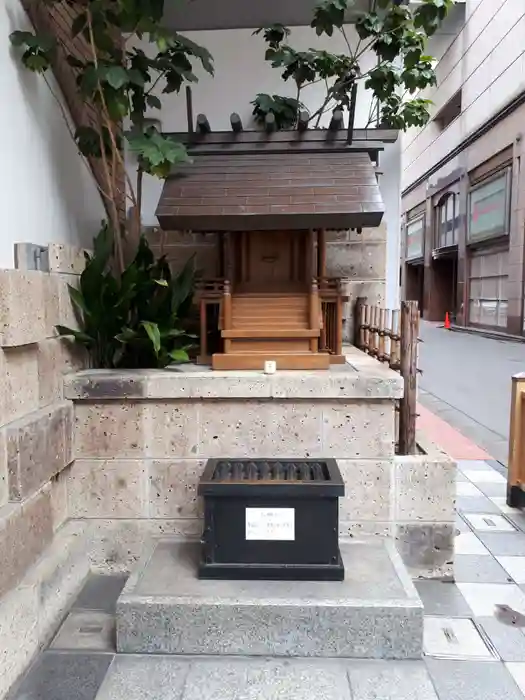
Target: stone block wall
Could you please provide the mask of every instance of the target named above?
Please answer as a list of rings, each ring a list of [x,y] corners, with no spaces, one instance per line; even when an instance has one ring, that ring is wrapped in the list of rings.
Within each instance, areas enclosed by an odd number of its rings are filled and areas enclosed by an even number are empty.
[[[336,457],[347,489],[340,503],[340,535],[357,539],[383,536],[398,541],[406,562],[416,576],[439,576],[448,574],[447,564],[452,558],[455,464],[441,453],[404,458],[394,456],[394,401],[403,392],[399,376],[354,348],[349,356],[350,364],[328,372],[280,373],[272,377],[253,373],[225,373],[185,369],[136,373],[83,372],[67,378],[66,396],[75,402],[74,465],[65,478],[70,518],[90,522],[92,563],[97,570],[129,571],[153,535],[201,536],[202,506],[196,488],[207,458],[267,458]],[[426,547],[418,551],[418,542],[427,537]]]
[[[73,460],[73,404],[64,400],[63,379],[65,374],[85,367],[84,358],[65,341],[58,338],[54,326],[59,323],[70,325],[75,323],[67,289],[67,284],[76,284],[83,265],[82,251],[59,245],[49,245],[49,273],[23,269],[29,247],[22,244],[17,247],[18,269],[0,270],[0,645],[0,698],[52,630],[54,622],[68,603],[68,597],[86,576],[89,563],[86,558],[77,556],[80,544],[79,525],[63,527],[68,517],[65,475]],[[52,565],[53,560],[61,568],[58,574]],[[73,564],[69,555],[74,551],[77,557]],[[47,564],[40,559],[45,550]]]

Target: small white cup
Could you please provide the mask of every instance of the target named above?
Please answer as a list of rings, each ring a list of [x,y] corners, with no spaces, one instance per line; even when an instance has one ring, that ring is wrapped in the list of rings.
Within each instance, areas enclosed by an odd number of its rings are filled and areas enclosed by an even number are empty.
[[[276,363],[276,361],[265,361],[264,366],[264,373],[267,374],[275,374],[277,368]]]

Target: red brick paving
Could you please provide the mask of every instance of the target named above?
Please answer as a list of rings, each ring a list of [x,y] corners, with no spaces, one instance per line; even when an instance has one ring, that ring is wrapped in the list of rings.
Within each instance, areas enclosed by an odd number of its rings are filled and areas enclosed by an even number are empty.
[[[461,460],[491,460],[493,457],[462,434],[446,422],[418,403],[418,413],[417,426],[425,435],[429,439],[437,445],[454,459]]]

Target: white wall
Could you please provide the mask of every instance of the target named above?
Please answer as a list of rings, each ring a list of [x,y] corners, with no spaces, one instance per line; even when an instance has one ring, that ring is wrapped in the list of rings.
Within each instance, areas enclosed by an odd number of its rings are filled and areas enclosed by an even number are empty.
[[[3,105],[0,109],[0,132],[2,136],[0,178],[0,268],[14,268],[13,244],[17,242],[27,242],[45,245],[50,242],[89,246],[105,213],[91,173],[84,166],[69,135],[58,107],[42,77],[30,73],[21,65],[17,51],[10,46],[9,35],[14,30],[31,28],[18,0],[3,0],[0,4],[0,90]]]
[[[433,113],[437,112],[458,90],[462,89],[462,115],[442,131],[432,121],[422,130],[411,129],[403,138],[403,189],[411,184],[478,127],[486,121],[514,96],[525,89],[525,3],[521,0],[467,0],[464,26],[442,57],[437,67],[438,86],[425,94],[434,102]],[[515,134],[509,134],[509,145],[513,141]]]

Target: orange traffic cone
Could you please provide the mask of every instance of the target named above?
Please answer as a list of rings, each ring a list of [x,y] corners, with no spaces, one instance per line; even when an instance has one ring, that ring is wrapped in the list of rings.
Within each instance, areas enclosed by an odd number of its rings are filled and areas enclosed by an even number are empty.
[[[445,315],[444,328],[450,330],[451,327],[449,315],[449,314],[448,310]]]

